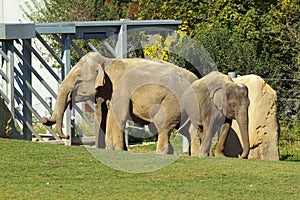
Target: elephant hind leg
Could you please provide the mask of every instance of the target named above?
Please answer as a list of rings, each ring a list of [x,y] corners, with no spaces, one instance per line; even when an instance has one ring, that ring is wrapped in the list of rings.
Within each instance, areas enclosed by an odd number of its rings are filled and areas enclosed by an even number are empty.
[[[167,122],[162,125],[159,125],[161,124],[156,125],[158,132],[158,137],[156,153],[161,154],[174,154],[174,150],[170,142],[170,136],[172,132],[178,123],[177,120],[174,120],[168,119],[165,121]]]
[[[173,154],[174,152],[174,150],[170,142],[170,136],[173,129],[175,128],[176,124],[168,123],[166,123],[162,125],[158,123],[154,123],[156,128],[158,132],[157,143],[156,153],[161,154]]]
[[[170,142],[170,137],[171,133],[180,121],[180,113],[176,114],[172,113],[171,115],[170,110],[166,109],[169,107],[162,105],[156,106],[158,107],[157,112],[153,115],[151,120],[155,125],[156,128],[158,132],[158,139],[157,144],[156,153],[161,154],[173,154],[174,150]]]
[[[208,121],[204,122],[203,131],[203,140],[201,140],[201,143],[199,156],[201,157],[205,156],[209,156],[211,152],[212,140],[212,139],[215,134],[224,123],[224,119],[223,115],[219,114],[217,113],[218,112],[214,113],[210,120],[209,118]]]
[[[170,134],[168,130],[163,130],[165,131],[161,131],[158,135],[157,147],[156,152],[158,154],[173,154],[174,152],[174,150],[169,140],[170,138]]]

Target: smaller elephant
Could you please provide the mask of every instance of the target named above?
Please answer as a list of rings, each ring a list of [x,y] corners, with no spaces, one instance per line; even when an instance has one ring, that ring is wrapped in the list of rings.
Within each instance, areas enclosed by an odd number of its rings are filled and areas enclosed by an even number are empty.
[[[191,154],[195,156],[209,156],[211,149],[212,139],[215,133],[219,131],[219,138],[216,147],[215,156],[224,156],[223,150],[233,119],[237,121],[241,133],[241,137],[243,148],[243,152],[241,152],[240,158],[244,158],[248,155],[250,147],[248,129],[248,109],[249,105],[248,92],[246,85],[234,83],[230,77],[219,72],[215,71],[192,83],[192,89],[188,89],[184,94],[184,108],[186,113],[190,119],[195,131],[190,131]],[[195,105],[190,105],[190,98],[196,96],[200,113],[195,112]]]

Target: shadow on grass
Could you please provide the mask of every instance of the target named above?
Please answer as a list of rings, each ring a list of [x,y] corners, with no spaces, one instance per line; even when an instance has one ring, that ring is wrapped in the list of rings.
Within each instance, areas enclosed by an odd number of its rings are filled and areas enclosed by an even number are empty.
[[[178,160],[179,156],[173,155],[160,155],[152,152],[146,153],[136,153],[124,151],[113,151],[101,149],[91,148],[86,148],[91,154],[94,157],[102,163],[109,167],[113,168],[113,169],[129,173],[144,173],[156,171],[169,165],[175,161]]]

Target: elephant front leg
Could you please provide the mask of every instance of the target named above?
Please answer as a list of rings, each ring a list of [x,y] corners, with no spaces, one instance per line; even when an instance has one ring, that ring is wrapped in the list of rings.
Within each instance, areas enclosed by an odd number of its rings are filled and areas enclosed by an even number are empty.
[[[232,121],[231,119],[226,118],[225,122],[222,126],[218,142],[217,142],[215,155],[219,157],[223,157],[225,156],[223,152],[224,150],[226,140],[228,136],[229,131],[231,127]]]
[[[105,135],[106,127],[107,111],[107,107],[105,103],[103,103],[103,99],[99,98],[97,98],[96,100],[97,106],[96,104],[95,121],[95,146],[98,148],[105,148]]]
[[[106,149],[115,150],[127,150],[127,147],[125,141],[125,134],[124,134],[126,118],[127,115],[125,110],[118,112],[117,112],[112,108],[108,105],[107,121],[106,130],[105,140],[106,144]],[[110,102],[110,106],[111,104],[113,102]]]
[[[212,139],[215,134],[224,123],[224,117],[216,112],[215,112],[212,117],[205,122],[204,121],[203,132],[203,139],[201,142],[199,157],[209,156],[211,150],[212,140]],[[202,136],[201,137],[202,139]]]

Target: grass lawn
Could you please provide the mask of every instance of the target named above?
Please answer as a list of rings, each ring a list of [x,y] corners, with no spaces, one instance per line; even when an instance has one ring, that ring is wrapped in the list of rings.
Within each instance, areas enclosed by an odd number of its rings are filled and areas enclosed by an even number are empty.
[[[85,147],[57,145],[44,143],[37,143],[25,141],[0,139],[0,199],[247,199],[300,199],[300,162],[282,161],[268,161],[246,160],[227,158],[201,158],[184,156],[178,157],[170,164],[163,168],[147,173],[129,173],[108,167],[97,159]],[[118,156],[126,156],[126,162],[137,166],[137,161],[128,159],[135,153],[129,152],[117,152]],[[116,156],[116,152],[105,151],[104,157]],[[161,159],[172,159],[173,156],[155,156]]]

